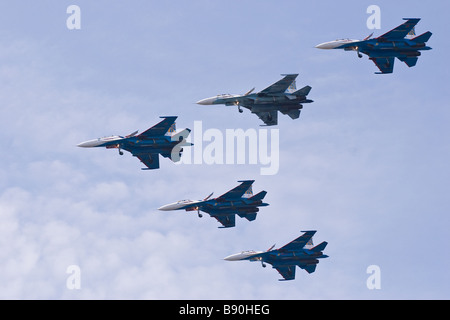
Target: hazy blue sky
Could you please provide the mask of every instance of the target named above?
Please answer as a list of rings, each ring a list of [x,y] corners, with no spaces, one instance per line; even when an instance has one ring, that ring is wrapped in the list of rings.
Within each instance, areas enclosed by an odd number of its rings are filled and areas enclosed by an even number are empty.
[[[4,1],[0,1],[0,134],[3,152],[0,162],[0,299],[21,299],[450,299],[449,253],[450,109],[447,23],[450,6],[446,1],[229,1]],[[160,171],[141,171],[142,164],[128,153],[121,158],[115,150],[76,148],[79,142],[113,134],[123,135],[155,125],[163,115],[178,115],[177,128],[193,128],[195,121],[202,121],[202,129],[261,129],[259,119],[246,110],[241,115],[232,107],[195,105],[198,100],[220,93],[244,93],[251,89],[262,90],[286,73],[298,73],[297,86],[311,85],[310,98],[316,102],[305,106],[298,121],[279,115],[280,165],[278,175],[261,176],[260,165],[176,165],[162,158]],[[361,39],[373,32],[366,27],[368,5],[381,7],[381,30],[375,30],[375,37],[402,23],[404,17],[421,17],[416,33],[434,32],[428,44],[434,49],[423,53],[414,69],[397,60],[393,75],[375,75],[376,66],[365,57],[359,60],[354,52],[315,50],[316,44],[344,37]],[[239,218],[234,229],[218,229],[218,222],[206,215],[200,220],[195,213],[157,211],[159,206],[182,199],[201,199],[214,191],[217,196],[234,187],[241,179],[255,179],[254,192],[266,190],[269,207],[263,208],[254,222]],[[224,257],[246,249],[265,250],[276,242],[278,248],[301,234],[300,230],[318,230],[314,242],[328,241],[327,256],[311,276],[298,268],[296,281],[279,282],[279,273],[258,263],[223,261]],[[74,4],[81,8],[81,30],[68,30],[66,7]],[[368,266],[377,264],[381,271],[381,290],[369,290],[366,285]],[[81,290],[67,289],[67,266],[78,265],[81,271]]]

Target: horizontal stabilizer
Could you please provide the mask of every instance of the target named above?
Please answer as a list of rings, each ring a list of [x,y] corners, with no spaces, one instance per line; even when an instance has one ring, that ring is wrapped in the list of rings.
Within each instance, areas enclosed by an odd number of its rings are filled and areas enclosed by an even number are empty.
[[[142,154],[133,154],[133,156],[135,156],[148,168],[143,168],[143,170],[150,170],[157,169],[160,167],[159,160],[159,155],[158,153],[152,154],[148,153],[144,153]]]
[[[300,109],[292,109],[287,111],[281,110],[280,111],[280,112],[286,115],[287,115],[293,119],[298,119],[300,116],[300,111],[301,113]]]
[[[399,61],[400,60],[406,63],[408,67],[412,67],[415,66],[418,60],[418,57],[404,57],[406,58],[399,57]]]
[[[277,125],[278,123],[278,114],[277,110],[273,110],[268,112],[264,111],[262,112],[254,111],[254,109],[253,108],[252,113],[254,113],[264,122],[266,126],[270,126]]]
[[[312,88],[313,87],[307,86],[303,87],[305,88],[300,89],[293,93],[294,95],[301,96],[307,96],[310,92]]]
[[[308,265],[302,268],[305,270],[310,274],[315,272],[317,265],[318,264],[314,264],[312,265]]]
[[[430,38],[432,34],[432,33],[428,31],[428,32],[425,33],[416,37],[417,38],[410,39],[413,41],[419,43],[423,43],[427,42]]]
[[[231,214],[227,215],[211,215],[211,217],[213,217],[217,219],[222,225],[222,226],[218,228],[228,228],[235,227],[235,214]]]
[[[295,265],[290,265],[286,266],[273,266],[280,274],[280,275],[284,278],[279,280],[281,281],[295,280],[296,266]]]
[[[247,219],[249,221],[254,221],[256,219],[257,215],[257,213],[250,213],[252,214],[247,214],[244,216],[243,217]]]

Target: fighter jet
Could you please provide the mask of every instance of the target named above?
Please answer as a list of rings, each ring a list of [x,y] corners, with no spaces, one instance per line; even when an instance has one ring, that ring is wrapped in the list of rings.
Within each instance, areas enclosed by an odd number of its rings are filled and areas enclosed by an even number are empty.
[[[359,58],[363,58],[361,53],[368,55],[369,59],[374,62],[381,72],[374,72],[377,74],[387,74],[393,72],[395,58],[397,58],[409,67],[415,66],[422,50],[430,50],[431,48],[425,45],[432,35],[430,31],[415,37],[415,26],[421,20],[418,18],[403,18],[406,22],[390,31],[376,38],[371,38],[373,33],[363,40],[345,39],[322,43],[316,46],[316,48],[323,49],[343,49],[346,51],[356,51]]]
[[[301,109],[303,108],[302,104],[307,103],[312,103],[313,101],[306,98],[312,88],[309,85],[297,91],[295,80],[299,74],[287,74],[284,78],[258,93],[253,93],[254,88],[242,95],[224,94],[198,101],[197,104],[204,105],[209,105],[224,104],[227,106],[237,106],[239,113],[243,112],[241,106],[248,109],[255,114],[268,126],[278,125],[278,111],[295,119],[299,118]]]
[[[122,150],[126,150],[136,157],[147,167],[141,170],[159,169],[159,154],[166,158],[169,158],[175,162],[179,161],[183,150],[182,146],[190,146],[193,144],[185,142],[189,134],[191,129],[185,129],[179,132],[176,132],[175,124],[176,116],[169,116],[167,117],[160,117],[165,119],[164,120],[142,133],[138,135],[138,130],[127,136],[111,136],[88,141],[78,144],[78,147],[88,148],[97,147],[104,147],[108,149],[118,149],[120,155],[123,155]]]
[[[327,242],[323,242],[313,248],[312,238],[316,231],[302,231],[304,234],[281,248],[273,250],[274,245],[266,251],[246,251],[226,257],[225,260],[230,261],[238,261],[243,260],[256,261],[260,261],[265,268],[267,262],[280,273],[283,278],[279,281],[291,280],[295,279],[295,267],[297,266],[309,273],[313,273],[314,272],[319,261],[318,259],[327,258],[328,256],[323,254],[322,252],[328,244]]]
[[[235,227],[235,214],[250,221],[255,220],[260,206],[268,206],[269,204],[262,202],[267,193],[265,190],[253,196],[252,187],[254,180],[246,180],[242,181],[237,181],[242,183],[241,184],[217,198],[210,199],[213,193],[204,199],[195,201],[191,200],[183,200],[170,204],[162,206],[157,210],[165,211],[180,210],[193,211],[197,211],[199,217],[202,217],[201,211],[208,213],[212,217],[216,218],[222,225],[220,228],[226,228]]]

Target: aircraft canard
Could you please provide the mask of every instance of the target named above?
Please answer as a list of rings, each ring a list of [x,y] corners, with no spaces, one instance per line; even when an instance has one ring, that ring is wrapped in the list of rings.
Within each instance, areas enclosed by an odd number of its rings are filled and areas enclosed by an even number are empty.
[[[316,46],[316,48],[323,49],[342,49],[346,51],[356,51],[359,58],[362,58],[362,54],[366,54],[369,59],[373,61],[380,71],[375,74],[388,74],[393,73],[395,58],[405,63],[408,67],[412,67],[416,65],[418,58],[423,50],[429,50],[433,49],[426,45],[432,34],[430,31],[415,37],[415,27],[420,20],[419,18],[407,18],[403,24],[391,30],[376,38],[371,38],[372,34],[362,40],[345,39],[322,43]]]
[[[249,109],[251,113],[255,114],[263,121],[266,126],[278,125],[278,112],[287,115],[293,119],[299,118],[303,104],[314,102],[306,98],[311,90],[311,86],[306,86],[298,91],[296,88],[296,79],[299,74],[286,74],[282,79],[271,85],[258,93],[254,93],[254,88],[244,94],[238,95],[224,94],[200,100],[196,104],[205,105],[214,105],[223,104],[227,106],[233,106],[237,107],[239,112],[243,112],[242,107]]]
[[[176,116],[164,116],[162,121],[150,128],[140,134],[136,131],[126,136],[114,136],[96,139],[80,143],[78,147],[86,148],[99,147],[104,147],[108,149],[118,149],[120,155],[124,155],[122,149],[129,152],[134,156],[138,158],[146,167],[141,170],[151,170],[160,168],[159,155],[170,159],[175,162],[179,161],[182,154],[182,147],[192,145],[191,143],[187,143],[186,140],[190,133],[191,129],[185,129],[179,132],[175,131],[175,126]]]

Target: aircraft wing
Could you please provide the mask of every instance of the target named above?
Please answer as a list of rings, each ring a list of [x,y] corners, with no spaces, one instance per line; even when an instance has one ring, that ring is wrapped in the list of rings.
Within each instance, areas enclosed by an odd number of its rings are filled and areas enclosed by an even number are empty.
[[[270,86],[260,92],[260,93],[267,94],[277,94],[284,93],[295,80],[297,78],[298,74],[288,74],[282,79]]]
[[[394,65],[394,61],[395,57],[370,57],[369,55],[369,59],[373,61],[379,69],[380,70],[382,74],[391,73],[393,72]]]
[[[157,137],[165,135],[169,130],[171,126],[176,122],[174,121],[178,118],[175,116],[172,116],[168,117],[160,117],[165,119],[164,120],[147,130],[139,135],[138,137],[145,138],[153,137]]]
[[[317,265],[317,263],[312,264],[302,265],[298,266],[303,269],[310,274],[315,272]]]
[[[277,250],[292,250],[301,249],[309,242],[316,232],[317,231],[305,231],[305,233],[291,242],[280,248]]]
[[[217,198],[217,200],[225,200],[232,199],[241,198],[254,182],[254,180],[246,180],[244,181],[238,181],[242,183],[241,184]]]
[[[227,215],[211,215],[211,217],[213,217],[217,219],[223,226],[223,228],[226,228],[235,227],[235,214],[231,214]]]
[[[278,121],[278,114],[277,110],[275,110],[268,112],[269,111],[256,112],[251,111],[254,113],[268,126],[277,125]]]
[[[287,266],[280,266],[274,267],[286,281],[295,279],[295,275],[296,267],[295,265],[291,265]]]
[[[159,162],[159,154],[157,153],[153,154],[137,154],[133,156],[135,156],[149,169],[142,169],[144,170],[148,170],[157,169],[160,167]]]
[[[396,40],[403,39],[415,26],[420,20],[419,18],[415,18],[411,19],[403,19],[408,21],[399,26],[384,34],[377,38],[377,39],[384,40]]]

